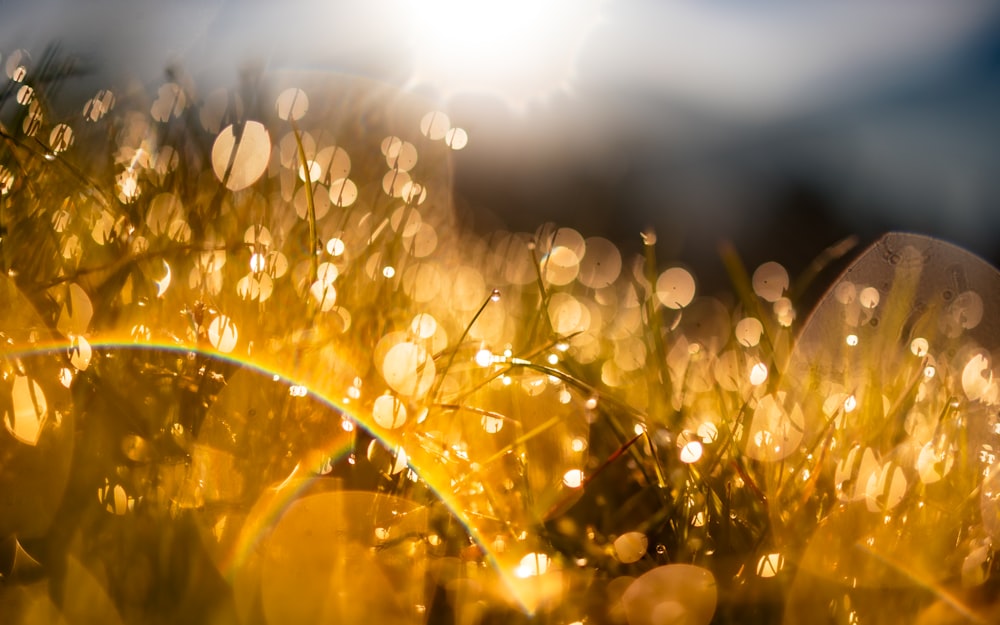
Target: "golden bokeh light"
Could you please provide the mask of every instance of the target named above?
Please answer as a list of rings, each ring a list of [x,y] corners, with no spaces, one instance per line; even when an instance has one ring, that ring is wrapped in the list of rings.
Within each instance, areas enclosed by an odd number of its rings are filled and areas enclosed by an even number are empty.
[[[686,267],[658,262],[655,232],[635,236],[640,255],[585,230],[546,224],[531,232],[476,232],[452,194],[454,168],[475,127],[443,100],[430,103],[375,85],[298,73],[236,92],[200,86],[180,72],[150,89],[90,91],[57,115],[26,53],[5,57],[11,111],[0,159],[1,244],[0,306],[0,612],[15,622],[182,622],[196,612],[225,623],[510,622],[649,624],[731,622],[764,600],[776,614],[807,603],[820,613],[884,623],[870,597],[891,591],[904,618],[915,621],[931,600],[985,596],[997,576],[992,543],[1000,538],[998,322],[995,309],[1000,273],[958,248],[916,235],[889,234],[853,262],[810,310],[785,266],[772,262],[733,272],[734,294],[712,292]],[[551,7],[510,6],[496,26],[520,9],[528,22]],[[574,29],[584,8],[568,9],[562,27]],[[473,8],[453,5],[454,17],[470,18]]]

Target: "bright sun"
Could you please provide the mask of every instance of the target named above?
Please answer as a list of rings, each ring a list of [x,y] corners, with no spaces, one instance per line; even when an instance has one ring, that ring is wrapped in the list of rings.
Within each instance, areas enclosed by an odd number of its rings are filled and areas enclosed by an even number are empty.
[[[459,92],[486,92],[501,96],[512,105],[517,106],[569,86],[581,43],[598,21],[599,7],[604,0],[444,0],[410,0],[408,7],[412,13],[412,41],[415,69],[414,82],[434,84],[447,95]]]

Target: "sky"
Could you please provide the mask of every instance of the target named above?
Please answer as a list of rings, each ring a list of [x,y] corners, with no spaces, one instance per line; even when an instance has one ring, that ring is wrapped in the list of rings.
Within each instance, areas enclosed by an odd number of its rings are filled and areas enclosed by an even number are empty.
[[[708,276],[719,273],[718,242],[731,240],[750,266],[773,259],[799,269],[824,247],[852,233],[869,242],[884,230],[903,229],[940,236],[998,263],[1000,251],[1000,3],[980,1],[826,1],[508,0],[502,3],[451,0],[259,1],[0,0],[0,55],[21,47],[38,54],[53,41],[92,69],[87,87],[128,75],[155,85],[169,63],[182,65],[199,80],[234,84],[241,68],[253,63],[267,71],[301,69],[369,77],[438,101],[470,135],[469,147],[455,156],[455,194],[483,228],[499,224],[530,230],[546,219],[639,248],[639,231],[650,226],[659,233],[661,257],[682,260]]]

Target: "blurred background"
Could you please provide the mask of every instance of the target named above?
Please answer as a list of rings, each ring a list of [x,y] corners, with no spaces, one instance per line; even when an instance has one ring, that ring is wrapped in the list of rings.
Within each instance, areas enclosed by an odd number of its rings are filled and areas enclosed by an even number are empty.
[[[201,84],[233,85],[248,66],[266,71],[306,70],[362,76],[420,94],[443,107],[470,134],[469,146],[454,157],[456,201],[474,227],[533,230],[545,220],[616,240],[625,251],[639,250],[641,230],[656,230],[660,259],[688,263],[708,289],[727,287],[717,247],[730,240],[749,267],[774,259],[796,274],[826,246],[854,233],[865,243],[887,230],[908,230],[942,237],[1000,264],[1000,3],[977,1],[768,2],[627,0],[571,0],[484,2],[448,0],[288,1],[187,0],[127,2],[123,0],[0,0],[0,55],[24,47],[38,60],[52,44],[80,70],[62,88],[87,94],[130,78],[156,89],[169,66],[182,67]]]

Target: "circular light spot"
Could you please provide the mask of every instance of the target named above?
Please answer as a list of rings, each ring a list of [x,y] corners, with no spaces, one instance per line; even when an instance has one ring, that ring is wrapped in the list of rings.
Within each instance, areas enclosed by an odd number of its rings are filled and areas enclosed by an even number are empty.
[[[762,384],[768,378],[768,369],[767,365],[761,362],[757,362],[751,366],[749,377],[750,383],[755,386]]]
[[[71,147],[74,141],[74,135],[72,130],[67,124],[59,124],[54,127],[50,133],[49,145],[53,153],[59,153],[64,151]]]
[[[767,262],[758,267],[755,271],[752,278],[752,284],[754,292],[759,296],[769,302],[774,302],[781,297],[789,285],[789,278],[787,272],[783,266],[775,262]]]
[[[184,91],[177,83],[164,83],[158,90],[158,96],[151,106],[150,113],[153,118],[159,122],[167,122],[172,118],[178,118],[186,107],[187,99]]]
[[[124,204],[128,204],[136,200],[141,195],[141,188],[138,182],[138,177],[135,171],[129,170],[125,170],[116,177],[116,186],[118,193],[118,199]]]
[[[383,176],[382,185],[383,191],[388,195],[392,197],[402,197],[405,190],[412,179],[408,173],[404,171],[394,170],[390,170]]]
[[[435,363],[423,347],[409,341],[403,341],[391,347],[386,353],[381,369],[383,377],[391,388],[402,395],[409,396],[421,396],[427,393],[433,382],[436,371]]]
[[[663,305],[673,309],[680,309],[690,304],[695,294],[695,281],[689,272],[682,268],[676,267],[665,270],[659,277],[656,284],[656,293],[657,297]]]
[[[613,544],[615,555],[618,560],[623,563],[628,564],[636,562],[644,556],[648,548],[648,539],[646,535],[640,532],[628,532],[616,538]]]
[[[579,469],[571,469],[563,475],[563,484],[565,484],[567,488],[580,488],[583,484],[583,472]]]
[[[698,441],[690,441],[683,446],[680,453],[680,458],[682,462],[689,464],[696,462],[702,457],[703,451],[703,445]]]
[[[317,267],[317,282],[324,286],[328,286],[332,285],[339,275],[339,269],[334,263],[328,262],[322,262]]]
[[[210,323],[208,329],[208,337],[211,344],[214,348],[223,353],[227,353],[232,352],[236,345],[238,338],[238,332],[235,324],[227,315],[217,315]]]
[[[437,330],[438,326],[436,319],[432,316],[426,313],[422,313],[415,316],[411,322],[411,331],[418,337],[422,339],[427,339],[432,337]]]
[[[280,93],[276,100],[276,108],[278,117],[283,120],[299,120],[305,115],[309,107],[309,101],[305,92],[297,88],[288,88]]]
[[[612,284],[619,277],[622,266],[621,255],[617,247],[609,240],[599,237],[592,237],[585,240],[585,253],[580,262],[578,281],[585,286],[596,289],[604,288]]]
[[[486,367],[493,363],[493,356],[491,351],[487,349],[481,349],[475,355],[474,359],[477,364],[482,367]]]
[[[965,329],[972,329],[978,326],[982,321],[984,314],[984,305],[981,297],[976,292],[970,291],[965,291],[956,297],[949,307],[948,314],[958,327]]]
[[[236,287],[238,296],[242,299],[247,300],[255,300],[259,298],[260,294],[260,283],[253,275],[249,274],[242,277],[237,283]]]
[[[255,121],[249,121],[242,125],[238,133],[232,124],[223,129],[214,142],[211,155],[213,170],[217,178],[231,191],[237,191],[245,188],[256,182],[265,173],[270,155],[271,143],[269,135],[263,124]]]
[[[549,319],[553,330],[557,335],[567,336],[578,331],[585,331],[584,322],[585,309],[577,299],[567,293],[557,292],[550,299],[548,309]]]
[[[484,415],[481,420],[481,425],[487,433],[494,434],[498,432],[502,429],[504,424],[502,419],[488,415]]]
[[[23,85],[17,90],[16,99],[17,103],[21,105],[27,105],[33,101],[35,93],[33,88],[27,85]]]
[[[445,143],[454,150],[460,150],[467,146],[468,142],[468,134],[463,128],[450,128],[445,135]]]
[[[391,228],[395,231],[400,233],[405,237],[412,237],[419,231],[423,223],[422,218],[419,212],[409,207],[403,206],[394,211],[390,217],[389,223]]]
[[[873,287],[867,287],[862,289],[858,296],[859,302],[864,308],[873,309],[879,304],[880,298],[879,291]]]
[[[784,565],[784,557],[779,553],[770,553],[762,556],[759,560],[756,568],[758,576],[762,578],[769,578],[774,576],[782,570]]]
[[[712,620],[718,601],[717,583],[713,575],[708,569],[688,564],[670,564],[652,569],[634,580],[623,593],[621,601],[627,622],[631,625],[708,625]],[[660,544],[656,552],[661,553]],[[666,552],[665,546],[662,553]]]
[[[418,155],[416,147],[411,143],[404,141],[395,141],[390,144],[385,152],[386,165],[391,169],[396,169],[400,171],[409,171],[415,166],[418,160]]]
[[[834,288],[834,298],[840,303],[846,305],[853,303],[857,298],[857,287],[851,282],[847,281],[843,281]]]
[[[407,416],[407,412],[405,407],[399,399],[391,395],[381,395],[373,402],[372,414],[374,421],[380,426],[387,429],[393,429],[401,426],[405,423]]]
[[[926,356],[929,351],[929,342],[923,338],[919,337],[912,340],[910,347],[911,351],[915,356],[922,357]]]
[[[296,191],[293,199],[293,203],[297,215],[301,220],[309,220],[309,196],[306,194],[312,194],[312,205],[314,218],[317,220],[323,219],[329,212],[331,205],[331,201],[329,195],[323,186],[316,184],[311,187],[303,186],[299,187]]]
[[[348,178],[341,178],[335,180],[330,183],[329,194],[330,201],[335,205],[341,207],[347,207],[352,205],[356,200],[358,196],[358,190],[356,184]]]
[[[71,345],[69,350],[70,362],[78,371],[83,371],[87,369],[91,361],[93,352],[90,343],[82,336],[73,336],[70,341]]]
[[[432,111],[423,116],[420,123],[420,132],[425,136],[432,140],[439,140],[444,139],[451,127],[451,123],[448,115],[440,111]]]
[[[412,237],[405,238],[403,242],[408,251],[416,258],[423,258],[428,256],[434,252],[438,244],[438,238],[436,230],[429,223],[422,223],[419,229]]]
[[[321,280],[317,280],[310,285],[310,294],[319,306],[322,312],[329,312],[335,306],[337,293],[335,287],[331,284],[325,283]]]
[[[0,196],[5,196],[13,189],[14,179],[13,173],[7,168],[1,165],[0,166]]]
[[[745,347],[751,347],[756,346],[759,342],[763,332],[763,325],[759,320],[753,317],[748,317],[740,320],[735,326],[735,335],[738,342]]]
[[[577,254],[570,248],[563,246],[555,246],[543,263],[544,277],[548,283],[559,286],[569,284],[577,277],[579,269],[579,259]]]
[[[339,146],[329,146],[320,150],[310,163],[310,182],[315,183],[329,184],[333,181],[347,178],[351,168],[351,160],[347,152]],[[305,170],[300,166],[299,171],[299,178],[305,183]]]
[[[962,387],[968,398],[973,401],[983,398],[995,384],[988,355],[984,353],[975,353],[967,362],[963,369],[962,376]]]
[[[334,237],[327,242],[326,247],[327,252],[332,256],[337,257],[342,255],[346,248],[345,242],[338,238]]]
[[[707,421],[700,424],[697,430],[697,434],[702,440],[703,444],[709,444],[714,442],[718,437],[718,428],[712,421]]]
[[[843,403],[843,408],[845,413],[850,413],[854,411],[857,407],[857,399],[853,394],[846,397]]]

